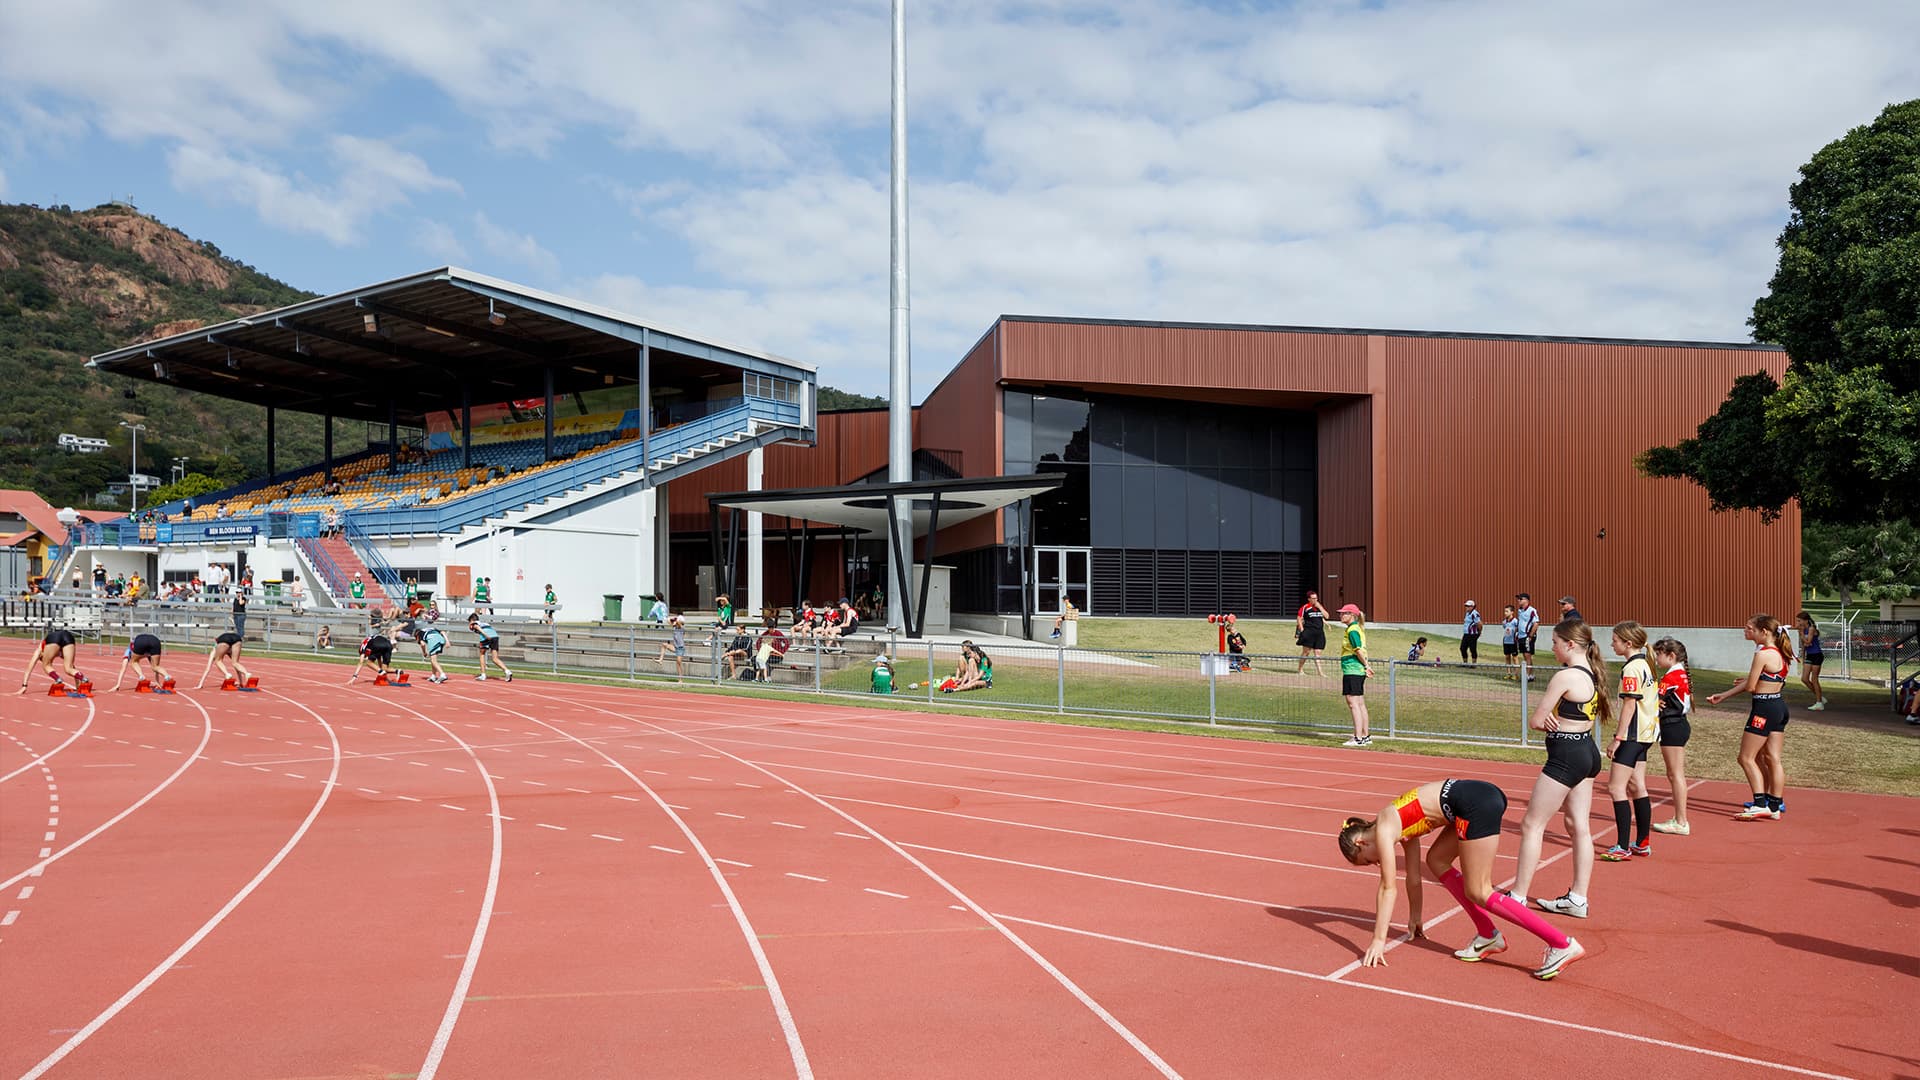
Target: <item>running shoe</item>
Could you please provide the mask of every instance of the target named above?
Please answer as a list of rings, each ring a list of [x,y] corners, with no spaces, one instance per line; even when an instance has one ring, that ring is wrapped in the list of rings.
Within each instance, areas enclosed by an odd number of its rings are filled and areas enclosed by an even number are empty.
[[[1808,711],[1824,711],[1827,707],[1826,702],[1824,700],[1813,703],[1808,706]]]
[[[1357,744],[1361,747],[1368,747],[1371,745],[1372,739],[1370,735],[1360,738]]]
[[[1656,823],[1651,827],[1656,831],[1664,834],[1685,836],[1690,834],[1690,825],[1671,819],[1664,822]]]
[[[1735,815],[1735,820],[1743,821],[1766,820],[1774,820],[1779,818],[1781,812],[1764,805],[1747,805],[1739,814]]]
[[[1352,737],[1341,744],[1346,747],[1359,747],[1365,745],[1362,740],[1357,737]]]
[[[1628,847],[1616,844],[1598,855],[1599,860],[1611,862],[1623,862],[1629,860],[1633,854],[1633,850]]]
[[[475,676],[476,680],[481,681],[487,681],[488,676],[483,672]]]
[[[1584,919],[1589,917],[1589,904],[1585,901],[1576,902],[1567,894],[1559,898],[1541,899],[1534,901],[1542,911]]]
[[[511,683],[514,678],[513,674],[510,672],[506,674],[505,679],[506,682]]]
[[[1585,950],[1576,939],[1569,937],[1566,948],[1547,948],[1543,955],[1541,966],[1533,972],[1535,977],[1544,981],[1553,979],[1566,967],[1585,956]]]
[[[1456,958],[1466,962],[1478,962],[1489,956],[1504,952],[1508,947],[1501,932],[1497,931],[1495,935],[1490,938],[1475,936],[1469,945],[1454,952]]]
[[[1638,844],[1632,846],[1631,851],[1634,856],[1644,858],[1651,857],[1652,853],[1650,839],[1646,842]]]

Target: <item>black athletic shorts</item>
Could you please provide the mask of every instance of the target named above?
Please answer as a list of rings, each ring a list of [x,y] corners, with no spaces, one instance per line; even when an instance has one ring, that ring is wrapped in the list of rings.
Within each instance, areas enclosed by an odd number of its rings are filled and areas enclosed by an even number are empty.
[[[1662,720],[1660,731],[1660,745],[1664,747],[1685,747],[1690,739],[1690,721],[1684,718],[1678,719]]]
[[[1507,657],[1514,657],[1518,655],[1519,647],[1517,643],[1513,642],[1503,642],[1503,654]]]
[[[1569,789],[1597,776],[1602,768],[1602,755],[1590,732],[1570,734],[1548,732],[1546,736],[1547,761],[1541,773]]]
[[[1613,764],[1625,768],[1631,768],[1646,760],[1653,744],[1631,740],[1621,742],[1613,757]]]
[[[216,639],[216,643],[229,646],[237,645],[242,643],[243,639],[241,635],[234,632],[230,631],[220,634]]]
[[[1518,647],[1520,652],[1528,656],[1534,655],[1536,651],[1536,647],[1537,635],[1528,635],[1520,641]]]
[[[1453,825],[1457,836],[1463,840],[1474,840],[1499,835],[1508,801],[1503,791],[1495,785],[1484,781],[1465,779],[1443,780],[1439,799],[1441,812]]]
[[[149,634],[141,634],[136,636],[131,640],[127,654],[132,657],[157,657],[162,654],[164,646],[159,637]]]
[[[1315,623],[1302,630],[1299,636],[1299,646],[1303,649],[1322,650],[1326,648],[1326,639],[1324,625],[1320,623]]]
[[[1353,697],[1364,696],[1367,676],[1363,674],[1342,674],[1342,697]]]
[[[76,637],[69,631],[64,629],[50,629],[43,638],[43,645],[52,645],[63,648],[77,645]]]
[[[1745,730],[1746,734],[1769,734],[1783,732],[1788,723],[1789,715],[1787,703],[1781,695],[1777,693],[1769,696],[1755,696],[1752,701],[1751,711]]]
[[[478,645],[478,649],[482,652],[492,651],[497,653],[499,648],[500,640],[497,636],[493,638],[482,638]]]

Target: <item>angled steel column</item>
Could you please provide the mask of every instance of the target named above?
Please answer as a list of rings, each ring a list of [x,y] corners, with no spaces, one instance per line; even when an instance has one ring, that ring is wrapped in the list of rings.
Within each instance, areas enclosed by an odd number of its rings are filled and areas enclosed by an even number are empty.
[[[889,455],[888,480],[896,484],[912,481],[910,357],[910,321],[906,67],[904,0],[891,0],[892,37],[891,212]],[[889,497],[888,558],[904,583],[912,555],[911,513],[906,514],[903,526],[895,497]],[[906,585],[888,588],[888,626],[902,626],[908,611]]]

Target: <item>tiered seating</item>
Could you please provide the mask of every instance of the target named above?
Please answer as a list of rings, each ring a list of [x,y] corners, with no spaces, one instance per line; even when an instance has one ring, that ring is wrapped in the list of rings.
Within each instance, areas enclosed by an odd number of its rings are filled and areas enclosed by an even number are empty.
[[[518,479],[637,438],[637,432],[631,430],[555,437],[553,462],[543,461],[543,440],[523,440],[474,446],[471,467],[461,467],[460,449],[426,452],[404,450],[396,471],[389,473],[387,455],[368,457],[334,468],[334,479],[342,486],[339,496],[325,495],[325,470],[316,468],[289,481],[220,500],[211,496],[201,501],[189,520],[207,522],[226,517],[245,517],[270,512],[319,513],[336,508],[344,511],[384,509],[431,505],[450,501],[503,482]]]

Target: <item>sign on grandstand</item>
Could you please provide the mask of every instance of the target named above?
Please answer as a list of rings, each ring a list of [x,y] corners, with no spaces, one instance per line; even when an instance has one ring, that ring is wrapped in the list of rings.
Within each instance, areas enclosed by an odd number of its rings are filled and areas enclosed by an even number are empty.
[[[258,535],[258,526],[253,524],[235,524],[231,525],[210,525],[205,528],[205,536],[210,539],[223,538],[250,538]]]

